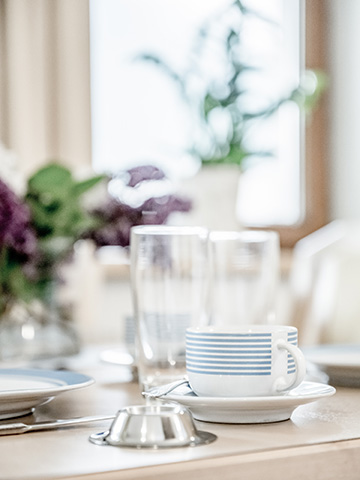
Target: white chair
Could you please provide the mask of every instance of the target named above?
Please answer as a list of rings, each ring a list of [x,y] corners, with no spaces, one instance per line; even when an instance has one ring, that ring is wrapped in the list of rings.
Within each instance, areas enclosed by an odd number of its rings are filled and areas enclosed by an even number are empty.
[[[304,238],[297,243],[293,252],[293,261],[289,281],[291,295],[290,322],[299,328],[299,344],[304,345],[313,345],[319,343],[349,343],[360,342],[360,223],[356,223],[336,220]]]

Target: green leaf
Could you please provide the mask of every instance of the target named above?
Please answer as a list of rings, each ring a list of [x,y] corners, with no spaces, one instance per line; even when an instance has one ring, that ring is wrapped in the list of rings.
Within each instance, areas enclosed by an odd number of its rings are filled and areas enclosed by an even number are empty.
[[[207,119],[210,112],[214,109],[220,106],[220,104],[219,100],[218,100],[209,93],[204,97],[203,109],[205,118]]]
[[[222,156],[202,159],[202,163],[206,165],[229,164],[237,165],[241,168],[245,160],[251,153],[243,149],[242,144],[230,144],[228,152]]]
[[[291,94],[290,98],[300,106],[304,110],[306,114],[310,113],[314,108],[318,102],[321,96],[328,86],[328,79],[327,75],[323,72],[316,70],[307,70],[302,81],[300,83],[299,87],[294,90]]]
[[[53,189],[62,189],[68,187],[72,184],[72,176],[70,170],[65,167],[55,163],[46,166],[37,171],[29,180],[28,183],[29,190],[34,190],[38,192],[46,191],[50,191]]]
[[[226,42],[227,50],[230,50],[233,46],[238,44],[239,42],[239,37],[238,33],[231,28],[226,38]]]
[[[249,152],[243,148],[241,144],[231,144],[230,147],[229,151],[226,157],[225,156],[226,163],[233,164],[235,164],[241,166],[244,160],[249,154]]]
[[[52,239],[56,237],[67,237],[72,238],[73,243],[80,238],[83,233],[92,223],[90,216],[80,202],[80,196],[92,188],[107,176],[103,175],[98,175],[80,182],[74,180],[70,171],[66,168],[57,164],[51,164],[42,168],[32,176],[29,182],[29,188],[26,199],[31,211],[32,223],[40,238],[47,239]]]
[[[136,56],[134,60],[136,61],[141,60],[139,61],[144,61],[152,63],[158,67],[168,76],[179,85],[180,90],[184,95],[185,87],[185,83],[183,78],[172,68],[164,61],[159,57],[150,53],[147,53]]]
[[[24,273],[19,265],[15,265],[10,271],[8,277],[8,284],[10,288],[12,294],[14,298],[17,298],[27,302],[34,298],[34,287],[33,283],[28,280]]]
[[[101,181],[108,177],[105,176],[107,175],[100,175],[93,177],[81,182],[75,183],[73,187],[73,191],[77,197],[81,195],[92,188]]]
[[[234,2],[234,6],[236,6],[242,13],[246,13],[248,10],[243,4],[240,0],[235,0]]]
[[[38,199],[29,195],[26,198],[26,200],[31,212],[32,224],[38,233],[40,237],[45,236],[52,234],[53,230],[52,220],[53,216],[53,212],[48,212],[46,208],[38,201]]]

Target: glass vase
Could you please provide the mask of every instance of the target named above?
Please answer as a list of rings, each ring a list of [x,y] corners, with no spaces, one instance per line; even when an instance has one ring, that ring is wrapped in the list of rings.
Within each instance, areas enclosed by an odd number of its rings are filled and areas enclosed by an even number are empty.
[[[78,335],[68,309],[54,301],[44,301],[40,299],[36,299],[28,304],[20,301],[15,301],[12,305],[0,318],[0,360],[6,362],[29,362],[35,360],[52,359],[77,354],[80,348]]]

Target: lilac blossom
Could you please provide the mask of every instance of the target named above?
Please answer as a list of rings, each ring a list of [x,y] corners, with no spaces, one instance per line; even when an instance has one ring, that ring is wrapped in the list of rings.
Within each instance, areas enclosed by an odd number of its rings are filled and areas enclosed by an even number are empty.
[[[37,242],[35,234],[30,225],[30,213],[28,207],[23,203],[20,200],[10,188],[0,179],[0,249],[7,248],[26,258],[34,255],[37,248]]]
[[[136,225],[153,224],[161,224],[165,223],[171,213],[175,211],[180,211],[185,212],[190,210],[191,206],[190,201],[171,195],[162,197],[156,198],[150,198],[139,207],[133,208],[115,199],[110,199],[105,206],[94,211],[93,214],[103,221],[103,227],[88,233],[85,237],[92,239],[97,246],[119,245],[126,248],[130,243],[130,228]]]
[[[119,245],[124,247],[129,245],[130,231],[132,225],[141,224],[141,212],[112,198],[103,206],[93,211],[93,216],[99,218],[103,226],[95,229],[85,235],[85,237],[93,240],[97,246]]]
[[[187,199],[181,198],[175,195],[166,195],[166,196],[150,198],[142,205],[141,210],[144,224],[164,224],[167,220],[170,214],[175,211],[182,212],[188,212],[191,208],[191,201]]]
[[[119,245],[126,248],[130,243],[130,228],[136,225],[153,224],[159,225],[165,223],[172,212],[188,212],[191,208],[191,202],[187,199],[179,197],[175,195],[164,195],[147,199],[139,206],[133,207],[115,198],[111,197],[105,205],[93,211],[92,214],[100,221],[102,226],[87,233],[85,237],[93,240],[97,246]],[[166,179],[164,173],[159,169],[150,165],[144,165],[129,170],[125,173],[130,176],[125,185],[137,188],[140,183],[147,181],[157,181]]]
[[[134,187],[144,181],[161,180],[165,179],[165,173],[157,167],[150,165],[143,165],[145,166],[140,166],[127,170],[128,179],[126,185],[130,187]]]

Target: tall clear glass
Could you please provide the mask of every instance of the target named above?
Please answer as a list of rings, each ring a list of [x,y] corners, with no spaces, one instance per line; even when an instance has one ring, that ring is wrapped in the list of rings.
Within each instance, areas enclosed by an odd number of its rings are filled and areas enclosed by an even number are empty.
[[[145,390],[153,386],[167,383],[184,376],[186,372],[185,353],[185,339],[186,329],[190,326],[207,325],[206,302],[208,291],[209,268],[208,255],[208,230],[200,227],[156,226],[138,226],[131,229],[131,279],[136,329],[136,359],[140,383]]]
[[[276,309],[278,294],[280,262],[280,250],[278,233],[271,231],[242,230],[244,231],[219,231],[210,233],[209,242],[211,273],[211,282],[209,300],[209,312],[211,324],[216,325],[268,324],[276,321]]]

